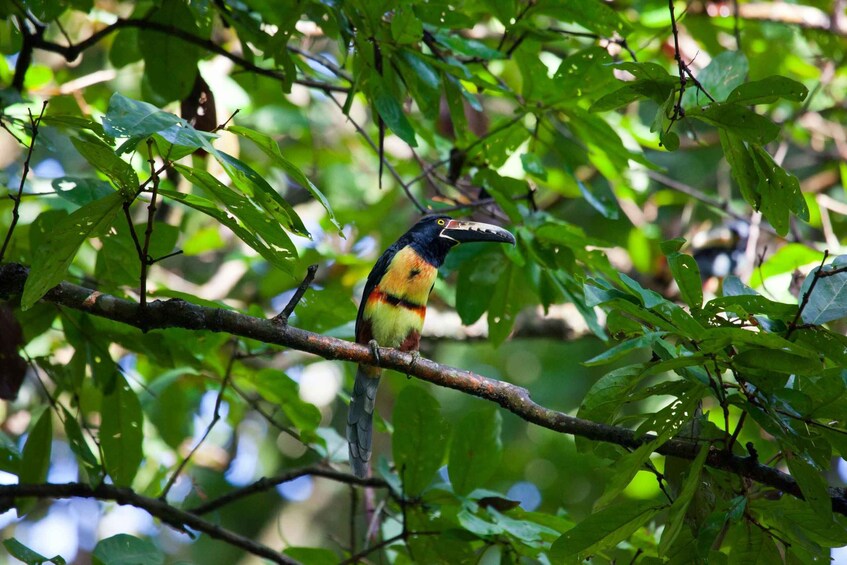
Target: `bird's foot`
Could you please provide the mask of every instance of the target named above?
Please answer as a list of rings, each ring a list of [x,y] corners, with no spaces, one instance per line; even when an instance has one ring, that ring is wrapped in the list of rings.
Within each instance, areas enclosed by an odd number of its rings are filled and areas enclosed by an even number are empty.
[[[371,339],[368,343],[368,346],[375,359],[377,365],[381,364],[381,357],[379,351],[379,344],[375,339]]]

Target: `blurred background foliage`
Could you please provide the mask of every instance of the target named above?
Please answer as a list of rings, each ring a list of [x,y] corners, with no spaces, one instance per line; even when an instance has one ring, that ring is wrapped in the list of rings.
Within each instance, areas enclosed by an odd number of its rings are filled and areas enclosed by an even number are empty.
[[[847,15],[842,0],[794,3],[613,1],[217,1],[1,0],[0,5],[0,178],[10,197],[0,200],[1,260],[33,267],[22,296],[8,296],[0,320],[9,375],[19,351],[28,374],[16,398],[0,405],[3,482],[113,482],[188,510],[266,476],[324,464],[345,470],[346,446],[341,436],[354,366],[240,338],[178,329],[146,332],[38,300],[62,279],[133,300],[176,298],[268,318],[282,311],[312,263],[318,276],[295,309],[291,326],[350,340],[361,288],[376,258],[424,212],[442,210],[511,227],[520,242],[514,250],[467,245],[451,253],[433,293],[421,348],[424,357],[528,388],[536,402],[555,410],[669,436],[704,437],[718,446],[792,472],[809,503],[689,461],[676,470],[662,457],[574,439],[533,425],[474,397],[389,375],[378,394],[377,471],[396,491],[374,490],[379,519],[370,525],[352,486],[307,474],[205,514],[206,518],[306,563],[335,563],[372,546],[393,539],[361,557],[369,562],[572,562],[594,554],[593,562],[757,562],[750,557],[808,563],[847,543],[844,521],[828,508],[826,485],[843,485],[845,364],[840,272],[800,283],[845,237]],[[71,562],[112,562],[133,551],[146,562],[251,563],[243,548],[168,528],[140,509],[87,499],[23,502],[0,517],[7,550],[22,561],[41,562],[24,548]],[[404,499],[390,434],[412,412],[421,418],[420,436],[394,436],[394,442],[436,439],[438,464]],[[479,447],[476,459],[456,450],[464,445]]]

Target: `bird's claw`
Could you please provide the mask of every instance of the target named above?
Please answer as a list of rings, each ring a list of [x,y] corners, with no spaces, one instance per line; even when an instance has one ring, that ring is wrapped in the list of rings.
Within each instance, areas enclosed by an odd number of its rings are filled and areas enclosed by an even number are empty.
[[[410,352],[412,357],[412,359],[409,365],[409,369],[410,373],[413,370],[417,363],[422,357],[422,356],[419,352],[415,350]],[[407,373],[407,378],[411,378],[411,375]]]
[[[381,357],[379,351],[379,344],[375,339],[371,339],[368,343],[368,346],[375,359],[377,365],[381,364]]]

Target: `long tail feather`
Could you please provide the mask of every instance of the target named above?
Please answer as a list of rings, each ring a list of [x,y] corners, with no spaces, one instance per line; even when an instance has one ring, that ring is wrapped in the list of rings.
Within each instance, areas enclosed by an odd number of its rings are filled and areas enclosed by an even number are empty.
[[[349,460],[354,474],[358,477],[363,478],[367,475],[372,451],[372,428],[374,405],[381,371],[368,366],[359,366],[357,372],[349,408],[346,432],[349,450]]]

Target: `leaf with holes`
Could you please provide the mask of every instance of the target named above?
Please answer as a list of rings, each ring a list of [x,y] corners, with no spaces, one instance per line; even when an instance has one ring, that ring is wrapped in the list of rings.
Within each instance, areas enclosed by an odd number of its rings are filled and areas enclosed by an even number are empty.
[[[21,305],[25,310],[31,307],[52,288],[62,281],[78,249],[88,237],[101,233],[110,226],[121,207],[123,202],[120,193],[115,192],[101,199],[87,204],[55,223],[42,242],[35,250],[31,270],[24,286]]]
[[[119,374],[115,376],[114,386],[110,393],[103,395],[101,411],[102,421],[100,429],[100,440],[105,468],[116,485],[121,486],[130,486],[138,470],[143,458],[142,446],[143,438],[143,418],[141,406],[137,395],[130,388],[123,376]]]

